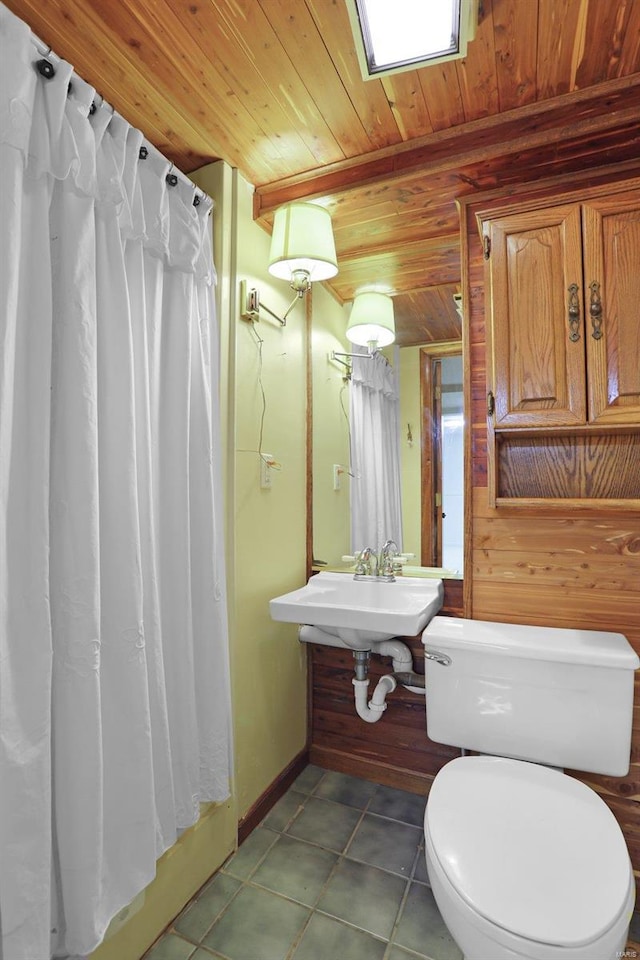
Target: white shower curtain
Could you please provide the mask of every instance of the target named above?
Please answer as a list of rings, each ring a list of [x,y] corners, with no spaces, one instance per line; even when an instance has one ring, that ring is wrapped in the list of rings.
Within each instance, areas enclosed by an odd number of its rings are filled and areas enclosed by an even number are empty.
[[[225,799],[229,792],[230,744],[228,658],[219,472],[216,332],[207,198],[195,207],[189,184],[167,185],[168,162],[147,144],[148,159],[138,159],[143,136],[103,104],[90,116],[94,92],[58,60],[54,78],[46,80],[33,69],[38,56],[27,27],[0,4],[0,823],[0,911],[2,960],[45,960],[53,955],[86,955],[99,943],[112,916],[154,878],[156,858],[199,816],[199,802]]]
[[[402,517],[399,442],[399,390],[397,372],[380,353],[370,358],[365,350],[354,347],[354,353],[363,353],[362,357],[353,357],[350,387],[350,432],[352,475],[350,484],[351,534],[351,549],[354,554],[368,546],[378,550],[388,538],[393,540],[402,551]]]

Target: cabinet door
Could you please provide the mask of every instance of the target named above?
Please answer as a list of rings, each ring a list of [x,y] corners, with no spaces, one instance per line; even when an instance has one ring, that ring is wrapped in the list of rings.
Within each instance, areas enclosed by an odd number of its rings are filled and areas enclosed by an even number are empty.
[[[586,401],[582,277],[581,210],[577,203],[505,217],[487,224],[490,238],[491,341],[493,364],[492,388],[495,399],[495,427],[574,425],[586,421]],[[570,287],[576,314],[569,315]]]
[[[640,423],[640,193],[634,192],[584,204],[585,337],[587,348],[587,372],[590,421],[606,423]]]

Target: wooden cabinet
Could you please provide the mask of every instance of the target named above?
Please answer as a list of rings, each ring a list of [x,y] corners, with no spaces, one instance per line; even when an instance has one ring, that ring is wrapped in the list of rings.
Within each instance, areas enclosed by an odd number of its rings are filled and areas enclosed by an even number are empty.
[[[561,203],[478,215],[486,257],[487,333],[488,470],[490,503],[506,499],[640,499],[640,187],[618,193],[589,195]]]
[[[494,427],[544,427],[599,423],[640,423],[640,191],[597,200],[518,213],[483,223],[483,234],[488,252],[492,359],[491,384],[495,408]]]
[[[640,191],[584,204],[582,208],[585,294],[584,309],[586,318],[585,333],[587,364],[588,420],[595,423],[640,423]]]

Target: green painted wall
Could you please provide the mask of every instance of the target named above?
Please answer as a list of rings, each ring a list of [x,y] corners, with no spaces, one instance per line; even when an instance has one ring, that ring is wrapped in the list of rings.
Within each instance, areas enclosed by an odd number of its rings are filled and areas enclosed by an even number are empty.
[[[254,325],[239,318],[238,306],[229,320],[235,328],[235,377],[234,424],[235,498],[232,530],[234,571],[232,657],[238,815],[242,817],[294,756],[306,746],[306,650],[297,640],[297,625],[276,623],[269,616],[268,599],[303,585],[306,572],[306,388],[305,305],[301,302],[295,305],[284,328],[266,313]],[[268,275],[269,236],[252,221],[252,188],[238,176],[236,287],[242,279],[259,288],[263,302],[282,316],[293,296],[289,285]],[[271,489],[261,489],[259,446],[261,433],[261,450],[277,460],[277,469],[270,469]]]

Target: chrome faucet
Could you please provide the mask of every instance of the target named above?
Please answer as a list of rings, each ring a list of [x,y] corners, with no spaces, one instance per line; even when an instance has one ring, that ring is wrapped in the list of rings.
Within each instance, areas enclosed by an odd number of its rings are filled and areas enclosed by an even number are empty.
[[[396,542],[392,540],[387,540],[378,553],[371,547],[365,547],[357,556],[354,579],[358,580],[365,579],[381,580],[387,582],[395,581],[394,557],[398,554],[398,548]]]
[[[368,578],[372,577],[376,578],[378,571],[378,559],[375,550],[370,547],[365,547],[358,555],[355,571],[354,579]]]
[[[391,582],[395,580],[395,575],[393,558],[398,552],[398,547],[395,541],[389,539],[384,544],[380,551],[377,568],[379,578]]]

